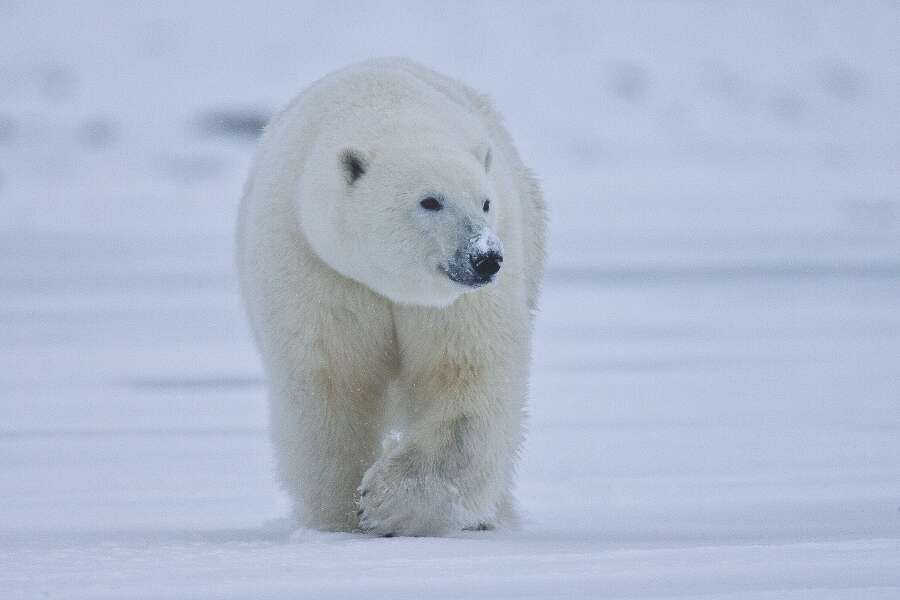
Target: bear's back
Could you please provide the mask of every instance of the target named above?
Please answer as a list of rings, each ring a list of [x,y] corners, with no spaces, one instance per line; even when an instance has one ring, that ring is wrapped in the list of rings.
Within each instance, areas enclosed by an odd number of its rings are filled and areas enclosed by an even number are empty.
[[[467,147],[480,142],[487,134],[476,108],[470,101],[462,85],[408,60],[388,58],[371,60],[338,71],[330,78],[322,79],[322,86],[313,85],[309,90],[311,114],[323,117],[323,125],[338,138],[357,137],[357,143],[377,143],[386,139],[393,143],[420,143],[428,138],[434,143],[459,144]]]
[[[345,67],[318,80],[309,86],[275,117],[267,128],[262,145],[290,146],[296,151],[300,146],[308,151],[299,153],[306,156],[312,145],[371,144],[386,140],[397,143],[421,142],[428,136],[436,138],[435,143],[463,144],[469,146],[479,143],[489,135],[478,95],[460,83],[436,73],[407,59],[397,58],[379,58]]]

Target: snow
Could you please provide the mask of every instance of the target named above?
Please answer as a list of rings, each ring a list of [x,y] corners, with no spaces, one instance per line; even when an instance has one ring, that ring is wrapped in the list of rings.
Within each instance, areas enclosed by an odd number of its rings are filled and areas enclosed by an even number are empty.
[[[504,250],[502,242],[491,229],[485,229],[480,232],[473,238],[469,242],[473,252],[477,255],[484,255],[490,252],[494,252],[502,255]]]
[[[891,2],[770,3],[626,2],[549,4],[420,2],[398,5],[176,3],[0,3],[0,482],[0,589],[4,598],[461,598],[898,598],[900,589],[900,60],[900,8]],[[527,519],[521,532],[469,532],[445,539],[386,539],[292,530],[273,472],[260,367],[242,316],[231,260],[234,216],[256,126],[303,85],[336,67],[372,55],[409,55],[489,92],[544,186],[551,210],[550,263],[536,332],[529,433],[520,468],[519,496]]]

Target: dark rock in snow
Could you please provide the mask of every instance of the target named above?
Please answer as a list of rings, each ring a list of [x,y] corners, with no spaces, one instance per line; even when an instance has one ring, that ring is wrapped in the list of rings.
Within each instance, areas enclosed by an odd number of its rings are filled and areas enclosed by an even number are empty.
[[[250,108],[240,108],[236,109],[213,109],[199,116],[198,121],[198,129],[205,136],[246,140],[254,140],[261,134],[262,130],[268,122],[270,116],[267,112]]]

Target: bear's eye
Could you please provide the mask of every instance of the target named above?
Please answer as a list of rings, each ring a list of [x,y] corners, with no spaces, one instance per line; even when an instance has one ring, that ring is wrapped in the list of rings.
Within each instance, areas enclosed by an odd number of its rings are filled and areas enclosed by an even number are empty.
[[[490,200],[484,200],[482,208],[485,213],[489,212],[490,208]]]
[[[434,211],[440,211],[443,207],[442,203],[437,199],[433,197],[428,197],[420,201],[421,207],[427,210]]]

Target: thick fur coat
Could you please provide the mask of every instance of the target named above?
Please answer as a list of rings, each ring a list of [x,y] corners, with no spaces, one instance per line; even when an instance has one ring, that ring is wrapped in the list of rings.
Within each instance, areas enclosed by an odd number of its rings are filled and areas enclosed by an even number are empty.
[[[458,82],[404,59],[379,59],[342,69],[312,84],[272,121],[264,133],[243,197],[239,220],[238,261],[244,301],[268,377],[271,427],[280,479],[294,502],[295,516],[304,526],[337,531],[360,530],[382,535],[439,535],[466,528],[489,528],[514,521],[512,491],[516,456],[522,442],[533,317],[544,266],[545,212],[541,192],[486,98]]]

